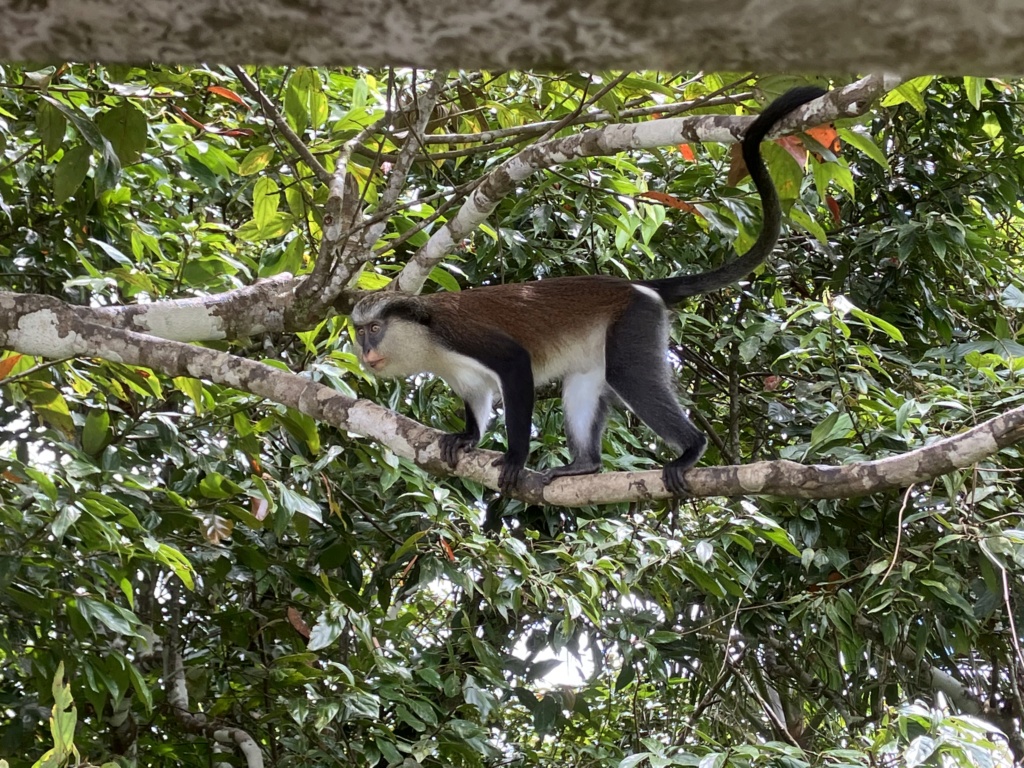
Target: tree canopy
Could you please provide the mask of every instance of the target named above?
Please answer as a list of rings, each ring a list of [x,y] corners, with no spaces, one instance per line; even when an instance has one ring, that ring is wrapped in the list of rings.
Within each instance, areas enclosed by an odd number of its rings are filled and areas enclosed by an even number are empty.
[[[493,451],[471,451],[453,470],[439,461],[438,433],[461,427],[460,403],[441,380],[377,381],[358,366],[347,313],[360,291],[393,287],[431,292],[581,273],[647,279],[713,268],[754,242],[761,215],[734,142],[767,99],[808,78],[732,74],[469,72],[344,69],[64,65],[0,68],[0,428],[0,754],[12,768],[71,764],[305,766],[745,766],[1005,765],[1024,759],[1024,580],[1021,342],[1024,165],[1020,82],[984,78],[834,81],[829,96],[794,115],[762,149],[785,206],[786,228],[774,257],[747,281],[674,310],[671,351],[683,399],[712,442],[687,499],[670,499],[656,478],[668,452],[638,420],[620,410],[603,438],[604,473],[527,487],[516,499],[494,493]],[[529,468],[563,464],[562,408],[553,388],[538,400]],[[501,447],[500,427],[484,447]]]

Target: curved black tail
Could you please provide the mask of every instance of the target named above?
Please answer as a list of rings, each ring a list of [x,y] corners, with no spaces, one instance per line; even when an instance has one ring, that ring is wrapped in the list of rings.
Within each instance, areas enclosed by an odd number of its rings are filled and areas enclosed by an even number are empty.
[[[745,163],[761,199],[763,211],[762,228],[754,245],[742,256],[715,269],[699,274],[636,282],[657,291],[667,305],[675,303],[686,297],[718,290],[739,281],[766,259],[776,245],[781,229],[781,208],[777,193],[760,152],[760,144],[776,124],[793,110],[825,94],[825,90],[812,86],[791,89],[770,103],[746,131],[742,143],[742,153]]]

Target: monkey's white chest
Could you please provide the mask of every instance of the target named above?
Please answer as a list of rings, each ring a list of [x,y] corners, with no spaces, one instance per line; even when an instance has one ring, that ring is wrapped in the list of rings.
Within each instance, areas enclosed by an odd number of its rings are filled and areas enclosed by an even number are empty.
[[[500,381],[494,371],[473,358],[445,349],[435,360],[430,372],[440,377],[459,395],[464,399],[476,399],[485,394],[500,394]]]

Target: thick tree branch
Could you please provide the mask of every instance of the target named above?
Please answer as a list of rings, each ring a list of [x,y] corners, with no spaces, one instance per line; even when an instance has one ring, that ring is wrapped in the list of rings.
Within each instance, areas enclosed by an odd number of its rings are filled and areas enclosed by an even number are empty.
[[[242,288],[210,296],[95,309],[81,307],[76,310],[84,315],[89,312],[95,321],[116,328],[135,331],[166,339],[185,341],[233,340],[256,334],[296,330],[297,321],[291,314],[293,302],[292,289],[301,282],[290,274],[284,273]]]
[[[734,143],[740,140],[747,125],[755,118],[723,115],[707,115],[663,119],[635,124],[615,124],[532,145],[492,170],[470,195],[456,215],[435,233],[406,266],[398,278],[398,288],[411,293],[418,292],[432,269],[454,248],[455,244],[485,221],[502,199],[513,192],[520,183],[538,170],[584,157],[604,156],[631,149],[642,149],[692,142],[711,141]],[[839,117],[851,117],[863,114],[874,100],[900,82],[898,78],[873,75],[835,91],[805,106],[782,122],[774,134],[778,134],[831,121]]]
[[[439,475],[453,474],[496,489],[498,469],[491,465],[498,454],[477,449],[464,454],[454,472],[441,461],[438,440],[441,433],[373,403],[351,398],[302,376],[222,352],[95,324],[89,310],[82,312],[51,297],[0,293],[0,346],[26,354],[57,358],[79,356],[100,357],[128,364],[144,366],[169,375],[201,378],[264,397],[347,431],[376,440],[426,470]],[[768,495],[809,499],[854,497],[889,491],[974,465],[1024,438],[1024,406],[1006,412],[962,433],[895,457],[841,466],[804,465],[789,461],[764,461],[745,465],[696,468],[686,475],[694,497]],[[538,472],[527,472],[519,498],[532,503],[572,507],[670,498],[658,471],[608,473],[560,479],[545,487]]]

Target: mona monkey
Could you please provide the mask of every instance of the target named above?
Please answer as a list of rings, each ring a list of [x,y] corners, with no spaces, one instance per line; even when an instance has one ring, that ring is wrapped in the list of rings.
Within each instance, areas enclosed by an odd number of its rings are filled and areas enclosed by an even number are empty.
[[[742,156],[763,204],[763,225],[755,243],[744,255],[706,273],[636,281],[610,276],[571,276],[417,296],[384,291],[364,296],[351,311],[360,360],[375,375],[394,378],[429,372],[441,378],[465,401],[465,430],[440,438],[441,459],[454,468],[461,450],[476,446],[489,421],[495,398],[499,393],[504,405],[508,449],[494,464],[501,465],[499,487],[505,494],[516,489],[528,456],[535,387],[559,378],[562,382],[565,426],[573,461],[543,473],[545,484],[558,477],[597,472],[601,464],[601,440],[610,403],[618,398],[679,454],[663,468],[663,482],[674,496],[688,492],[684,475],[702,456],[708,440],[681,409],[673,389],[671,368],[667,359],[669,307],[690,296],[719,290],[743,278],[766,259],[776,244],[782,227],[779,198],[758,147],[775,125],[792,111],[826,93],[815,86],[790,90],[768,105],[747,130],[742,141]]]

